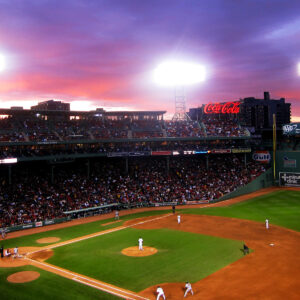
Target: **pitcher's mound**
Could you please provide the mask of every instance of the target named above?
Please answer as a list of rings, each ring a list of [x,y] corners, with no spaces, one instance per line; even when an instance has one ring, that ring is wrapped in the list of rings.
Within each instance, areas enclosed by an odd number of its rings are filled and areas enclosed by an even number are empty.
[[[11,275],[7,277],[7,279],[9,282],[16,283],[23,283],[32,281],[37,279],[40,275],[40,273],[33,271],[21,271],[23,272],[18,272]]]
[[[132,247],[126,248],[122,250],[122,254],[123,254],[127,256],[132,256],[136,257],[149,256],[154,254],[157,253],[158,250],[156,248],[145,246],[143,246],[143,250],[139,250],[139,248],[138,246],[134,246]]]
[[[46,238],[42,238],[35,241],[38,243],[54,243],[59,241],[61,239],[57,237],[48,237]]]

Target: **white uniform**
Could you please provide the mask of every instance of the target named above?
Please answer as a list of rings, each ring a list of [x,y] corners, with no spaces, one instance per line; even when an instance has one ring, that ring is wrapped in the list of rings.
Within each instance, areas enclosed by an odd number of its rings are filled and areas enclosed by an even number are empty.
[[[15,247],[14,250],[14,258],[17,257],[18,257],[18,247]]]
[[[160,287],[158,287],[157,290],[157,296],[156,300],[158,300],[162,295],[163,299],[166,299],[164,293],[163,289]]]
[[[177,216],[178,224],[182,223],[181,222],[181,216],[179,215]]]
[[[186,290],[184,296],[185,298],[189,291],[192,295],[194,294],[192,288],[191,284],[188,282],[187,282],[185,286]]]
[[[138,241],[139,245],[139,250],[143,250],[143,239],[141,238],[140,237]]]
[[[7,229],[3,228],[2,227],[1,232],[2,239],[5,239],[6,235],[6,230]]]
[[[269,229],[269,220],[267,218],[265,222],[266,229]]]

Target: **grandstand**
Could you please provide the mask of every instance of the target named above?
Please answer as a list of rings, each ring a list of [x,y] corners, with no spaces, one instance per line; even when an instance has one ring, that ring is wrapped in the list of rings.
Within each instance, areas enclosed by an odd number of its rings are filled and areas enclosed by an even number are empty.
[[[69,106],[52,100],[28,109],[0,109],[0,162],[7,162],[7,159],[14,159],[18,164],[0,164],[0,224],[14,228],[26,228],[38,222],[49,223],[68,220],[74,218],[108,212],[112,210],[132,207],[215,202],[251,183],[271,166],[252,159],[252,153],[260,147],[248,129],[240,124],[235,112],[231,109],[228,114],[204,114],[199,120],[179,121],[164,120],[165,111],[127,111],[107,112],[101,108],[91,111],[70,111]]]

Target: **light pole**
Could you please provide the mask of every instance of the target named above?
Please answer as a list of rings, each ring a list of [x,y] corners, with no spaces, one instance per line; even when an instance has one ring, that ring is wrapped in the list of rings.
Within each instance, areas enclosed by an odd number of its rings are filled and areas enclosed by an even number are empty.
[[[170,86],[174,88],[175,94],[175,113],[172,119],[177,121],[180,120],[187,120],[190,118],[186,113],[186,103],[185,86],[192,85],[204,81],[206,76],[206,71],[204,66],[198,64],[186,62],[176,61],[166,61],[158,66],[154,71],[154,79],[157,84],[164,86]]]

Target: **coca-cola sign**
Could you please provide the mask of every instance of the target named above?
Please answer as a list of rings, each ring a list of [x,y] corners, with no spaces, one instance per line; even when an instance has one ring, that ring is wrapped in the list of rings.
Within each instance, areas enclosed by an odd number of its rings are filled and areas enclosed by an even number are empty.
[[[240,112],[240,106],[239,108],[240,102],[227,102],[225,103],[218,103],[206,104],[204,107],[204,113],[207,114],[221,114],[219,113],[226,114],[236,114]]]

